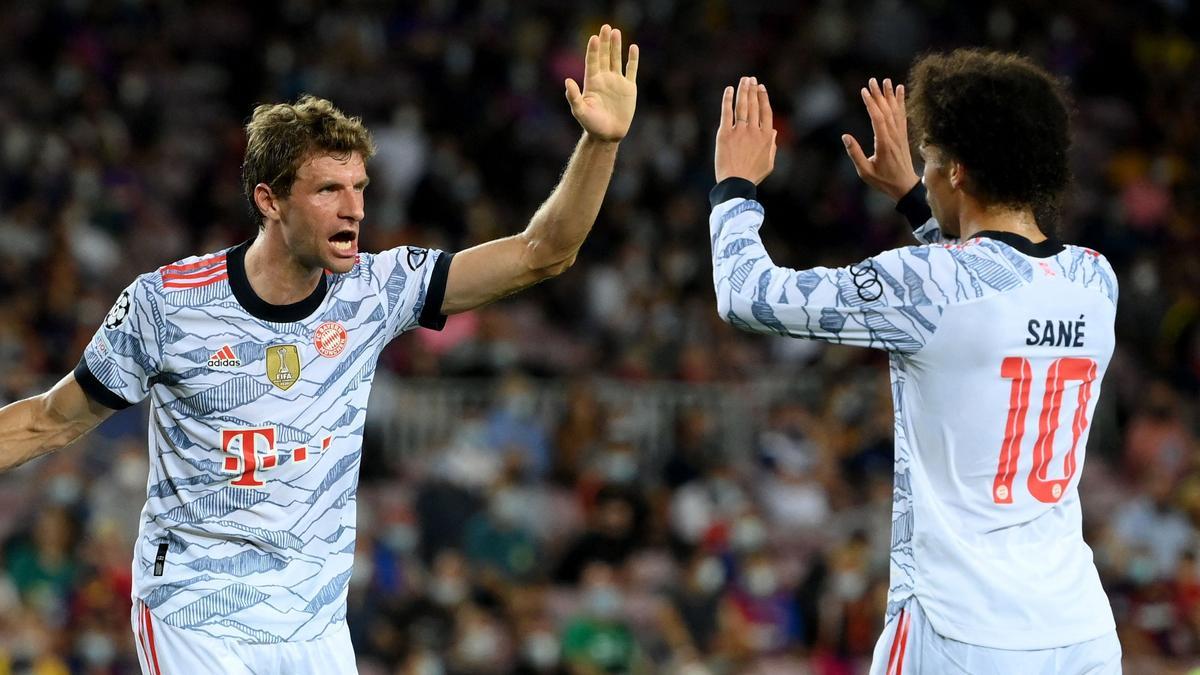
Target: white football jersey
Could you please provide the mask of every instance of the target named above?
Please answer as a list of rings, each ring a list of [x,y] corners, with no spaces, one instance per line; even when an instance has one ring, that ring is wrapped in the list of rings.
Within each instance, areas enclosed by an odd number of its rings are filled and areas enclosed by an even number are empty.
[[[269,305],[255,294],[245,275],[245,243],[222,252],[177,263],[140,276],[121,295],[75,368],[76,379],[94,400],[118,409],[150,397],[148,492],[133,560],[133,593],[164,623],[214,636],[261,644],[311,640],[327,634],[345,619],[347,593],[355,546],[355,502],[367,403],[378,356],[390,339],[419,325],[440,329],[446,319],[440,312],[451,255],[410,246],[362,256],[347,274],[325,274],[310,297],[291,305]]]
[[[775,266],[758,237],[765,213],[748,181],[729,180],[713,190],[710,223],[718,311],[723,319],[744,330],[882,349],[888,351],[895,417],[895,472],[889,615],[911,596],[918,598],[936,632],[953,640],[1000,649],[1033,650],[1063,646],[1096,638],[1114,629],[1113,616],[1082,532],[1078,483],[1093,413],[1113,349],[1117,280],[1107,261],[1094,250],[1048,241],[1036,244],[1010,233],[983,233],[962,243],[934,243],[887,251],[845,268],[796,270]],[[942,242],[936,222],[929,221],[915,233],[926,242]]]

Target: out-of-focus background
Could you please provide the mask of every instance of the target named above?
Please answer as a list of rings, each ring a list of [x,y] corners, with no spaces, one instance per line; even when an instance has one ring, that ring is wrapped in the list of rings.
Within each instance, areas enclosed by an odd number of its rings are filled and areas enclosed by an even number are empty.
[[[716,318],[706,225],[713,134],[722,87],[749,73],[769,85],[781,135],[776,171],[762,187],[768,244],[781,265],[847,264],[907,241],[907,228],[890,204],[861,186],[837,138],[847,130],[869,145],[871,132],[857,92],[869,76],[902,78],[915,54],[971,44],[1023,51],[1068,81],[1075,99],[1074,189],[1060,235],[1107,254],[1121,278],[1118,342],[1095,418],[1082,481],[1086,533],[1116,614],[1129,673],[1185,673],[1200,665],[1200,457],[1197,453],[1197,393],[1200,382],[1200,7],[1191,0],[955,3],[898,0],[533,2],[509,0],[342,1],[16,0],[0,2],[0,402],[39,393],[71,369],[116,295],[135,275],[182,257],[235,244],[254,234],[238,184],[244,124],[254,104],[318,93],[369,122],[378,143],[363,234],[367,251],[411,242],[454,250],[519,230],[548,193],[580,133],[563,98],[563,77],[580,77],[586,36],[609,20],[642,47],[638,113],[597,224],[575,267],[564,276],[487,309],[451,318],[444,332],[409,333],[385,351],[372,403],[359,500],[359,550],[350,595],[350,623],[363,675],[463,673],[863,673],[882,622],[890,534],[892,423],[884,357],[880,353],[741,334]],[[130,555],[146,481],[145,409],[124,411],[76,446],[0,478],[0,673],[132,673],[137,671],[129,624]]]

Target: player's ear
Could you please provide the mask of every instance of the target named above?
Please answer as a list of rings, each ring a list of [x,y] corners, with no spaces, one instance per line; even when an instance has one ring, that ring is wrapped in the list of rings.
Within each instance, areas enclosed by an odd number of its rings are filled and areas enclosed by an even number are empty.
[[[949,160],[947,170],[947,176],[952,187],[957,190],[964,189],[966,182],[966,168],[962,163],[957,160]]]
[[[255,204],[262,214],[265,222],[273,218],[279,219],[279,203],[280,199],[266,183],[260,183],[255,186],[253,195]]]

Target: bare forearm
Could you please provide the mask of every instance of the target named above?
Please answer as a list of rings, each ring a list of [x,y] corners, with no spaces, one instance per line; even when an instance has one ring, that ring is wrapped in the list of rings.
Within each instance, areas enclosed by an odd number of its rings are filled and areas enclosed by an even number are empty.
[[[543,269],[570,266],[592,227],[602,204],[615,165],[618,143],[596,140],[585,132],[576,148],[558,185],[547,200],[538,210],[521,236],[526,239],[530,269]]]
[[[75,381],[73,375],[68,375],[48,392],[12,403],[0,409],[0,473],[9,470],[37,457],[67,446],[114,412],[89,400]]]
[[[13,403],[0,409],[0,471],[6,471],[68,443],[74,439],[60,430],[50,427],[44,419],[42,395]]]

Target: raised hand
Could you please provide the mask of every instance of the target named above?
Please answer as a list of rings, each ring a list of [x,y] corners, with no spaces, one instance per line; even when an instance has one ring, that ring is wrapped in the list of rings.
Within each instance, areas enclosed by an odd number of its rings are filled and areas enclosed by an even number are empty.
[[[758,184],[768,176],[773,169],[776,152],[776,132],[773,128],[773,115],[765,85],[758,83],[756,77],[742,77],[739,82],[735,103],[734,87],[726,87],[723,95],[720,122],[716,137],[715,166],[716,181],[720,182],[729,177],[740,177]]]
[[[914,170],[908,138],[904,88],[902,84],[894,89],[890,79],[884,79],[882,89],[874,77],[861,92],[872,126],[875,138],[873,155],[868,158],[857,141],[849,134],[843,134],[842,140],[859,176],[870,186],[888,195],[894,201],[898,201],[916,185],[920,179]]]
[[[566,93],[573,114],[587,133],[599,140],[613,142],[620,141],[628,132],[635,110],[637,89],[636,85],[639,51],[636,44],[630,44],[628,52],[628,62],[622,75],[621,32],[605,24],[598,35],[592,35],[588,41],[582,92],[576,81],[570,78],[565,81]]]

